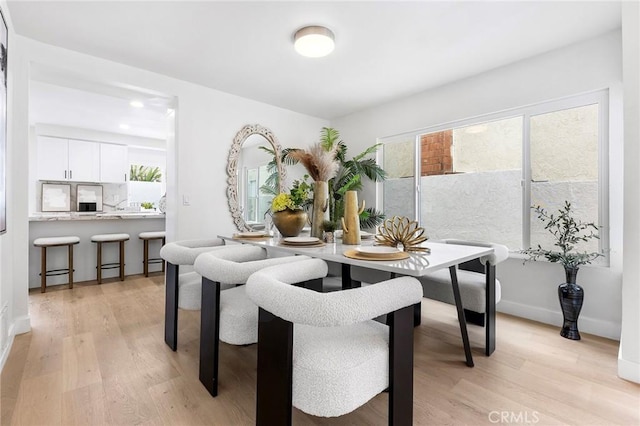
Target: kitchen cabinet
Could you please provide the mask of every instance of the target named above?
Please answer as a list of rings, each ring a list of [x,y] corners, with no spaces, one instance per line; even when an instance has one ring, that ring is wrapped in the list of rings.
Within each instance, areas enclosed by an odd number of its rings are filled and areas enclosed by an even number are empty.
[[[121,183],[126,182],[129,170],[128,157],[128,147],[123,145],[119,145],[100,143],[100,182],[109,183]]]
[[[68,181],[97,182],[100,177],[100,153],[99,144],[87,141],[73,140],[43,136],[39,136],[37,142],[37,175],[39,180]]]

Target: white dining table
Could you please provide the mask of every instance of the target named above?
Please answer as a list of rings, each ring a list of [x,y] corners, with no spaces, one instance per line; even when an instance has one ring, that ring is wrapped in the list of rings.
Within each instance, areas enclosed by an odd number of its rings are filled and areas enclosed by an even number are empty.
[[[342,264],[342,286],[345,290],[354,287],[351,277],[351,265],[369,269],[388,272],[395,276],[406,276],[421,277],[444,268],[449,268],[452,284],[452,288],[458,316],[467,365],[473,368],[473,362],[465,317],[458,284],[456,268],[459,264],[493,254],[493,248],[440,243],[427,241],[421,246],[429,249],[429,253],[410,252],[409,258],[401,260],[363,260],[351,258],[344,255],[345,251],[353,249],[358,246],[342,244],[339,239],[334,243],[328,243],[320,247],[311,247],[283,245],[281,239],[276,237],[266,238],[244,238],[226,235],[217,236],[228,242],[234,242],[253,245],[265,248],[269,253],[294,254],[304,255]],[[491,300],[491,295],[495,295],[495,269],[487,267],[487,301]],[[369,246],[374,245],[374,239],[361,241],[361,246]],[[420,306],[416,305],[416,324],[419,324],[420,312]],[[495,346],[495,341],[490,349],[487,345],[487,356],[491,353]],[[204,302],[201,309],[206,310]]]

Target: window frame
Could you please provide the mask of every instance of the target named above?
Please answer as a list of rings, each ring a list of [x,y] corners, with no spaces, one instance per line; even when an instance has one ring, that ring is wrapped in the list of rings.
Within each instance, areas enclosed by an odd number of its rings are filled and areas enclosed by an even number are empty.
[[[609,153],[610,89],[606,88],[599,90],[542,102],[459,120],[452,121],[411,131],[389,136],[377,138],[377,142],[385,144],[385,140],[395,139],[405,137],[414,139],[415,158],[414,162],[415,216],[421,225],[421,176],[420,169],[421,147],[420,140],[423,135],[457,128],[482,124],[486,122],[522,117],[522,167],[521,186],[522,242],[523,248],[529,247],[531,243],[531,195],[532,191],[531,148],[531,117],[584,106],[598,104],[598,224],[600,228],[600,238],[598,244],[598,250],[605,255],[602,261],[596,263],[606,266],[610,266],[610,222]],[[383,157],[379,156],[378,163],[382,164]],[[387,143],[393,144],[391,140]]]

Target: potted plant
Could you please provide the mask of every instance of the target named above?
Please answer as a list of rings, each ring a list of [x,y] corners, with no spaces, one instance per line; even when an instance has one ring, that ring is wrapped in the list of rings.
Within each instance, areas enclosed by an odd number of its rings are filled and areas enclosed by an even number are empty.
[[[521,252],[527,255],[529,260],[536,260],[540,258],[544,258],[551,262],[563,264],[567,281],[559,286],[558,293],[564,319],[561,336],[574,340],[579,340],[580,336],[577,326],[578,317],[583,303],[584,293],[583,288],[576,284],[577,271],[581,265],[589,264],[603,254],[597,252],[577,251],[577,244],[599,238],[598,231],[598,226],[593,223],[574,219],[570,201],[565,201],[564,206],[558,210],[557,215],[551,214],[539,205],[532,207],[538,219],[544,223],[544,229],[553,235],[555,240],[554,245],[558,249],[552,250],[542,248],[540,244],[535,248],[529,248]]]
[[[313,152],[294,148],[287,148],[283,150],[282,161],[289,166],[301,162],[311,174],[312,169],[315,173],[330,169],[332,173],[324,173],[326,179],[326,185],[322,184],[322,190],[319,206],[324,218],[338,223],[344,213],[344,196],[348,190],[360,190],[363,186],[362,179],[366,178],[375,182],[380,182],[386,180],[386,172],[371,157],[382,144],[376,144],[369,147],[351,159],[347,159],[347,144],[340,139],[339,131],[333,128],[323,127],[320,133],[320,142],[312,147]],[[382,222],[386,216],[381,212],[371,207],[364,210],[360,215],[360,228],[373,228]]]
[[[326,220],[322,222],[323,235],[324,242],[329,243],[334,243],[335,239],[334,238],[334,233],[337,227],[336,223],[332,221],[328,220]]]
[[[283,237],[297,236],[307,222],[307,214],[303,208],[308,202],[310,186],[305,180],[295,180],[289,193],[279,193],[272,201],[271,210],[271,214],[274,224]]]

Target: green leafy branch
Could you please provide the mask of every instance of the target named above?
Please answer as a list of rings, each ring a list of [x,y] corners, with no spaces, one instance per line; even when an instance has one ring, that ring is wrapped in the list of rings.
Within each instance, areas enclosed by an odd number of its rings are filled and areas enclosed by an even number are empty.
[[[529,248],[522,251],[522,253],[528,255],[530,260],[536,260],[540,258],[545,258],[551,262],[561,263],[565,268],[576,268],[581,265],[588,264],[604,254],[598,252],[576,251],[577,244],[590,241],[592,239],[599,239],[598,226],[593,223],[576,220],[573,216],[571,204],[566,200],[564,206],[558,210],[558,215],[548,213],[545,209],[540,206],[532,206],[537,218],[545,224],[544,229],[553,235],[555,240],[554,244],[559,250],[551,250],[542,248],[540,244],[535,248]]]

